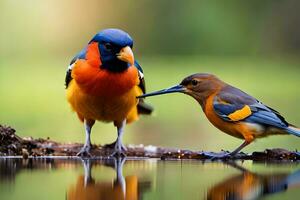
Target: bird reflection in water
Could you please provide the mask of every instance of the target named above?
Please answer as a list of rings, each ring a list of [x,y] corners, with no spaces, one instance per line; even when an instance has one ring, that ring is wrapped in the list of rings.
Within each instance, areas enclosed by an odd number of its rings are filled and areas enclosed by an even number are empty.
[[[229,165],[242,172],[241,174],[233,176],[215,185],[208,190],[207,196],[207,200],[249,200],[258,199],[264,196],[271,194],[282,192],[292,188],[300,188],[300,169],[292,173],[287,173],[257,174],[250,171],[236,164],[237,163],[230,162]]]
[[[116,173],[116,177],[113,182],[105,181],[103,182],[94,180],[91,174],[92,164],[92,160],[88,159],[82,160],[84,168],[84,176],[79,176],[75,185],[72,185],[69,189],[67,193],[67,200],[129,200],[133,200],[142,199],[142,194],[150,188],[150,182],[139,182],[137,175],[126,176],[124,179],[123,172],[123,166],[127,159],[119,157],[109,160],[105,161],[105,165],[110,167],[114,167]]]

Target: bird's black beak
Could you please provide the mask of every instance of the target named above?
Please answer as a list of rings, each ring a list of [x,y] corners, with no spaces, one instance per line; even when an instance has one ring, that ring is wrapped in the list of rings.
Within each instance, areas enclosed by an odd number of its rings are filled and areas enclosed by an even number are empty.
[[[184,86],[180,85],[175,85],[177,86],[174,86],[170,88],[161,90],[154,92],[149,93],[136,97],[138,98],[142,98],[152,96],[160,95],[169,93],[184,92],[185,90]]]

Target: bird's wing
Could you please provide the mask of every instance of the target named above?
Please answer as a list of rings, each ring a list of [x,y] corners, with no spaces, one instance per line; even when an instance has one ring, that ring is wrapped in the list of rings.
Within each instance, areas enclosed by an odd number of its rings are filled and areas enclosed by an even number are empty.
[[[139,79],[140,81],[139,86],[144,94],[146,93],[145,82],[143,71],[142,67],[141,67],[137,61],[136,62],[135,60],[134,65],[137,69],[139,74],[137,75],[139,75]]]
[[[71,82],[72,78],[71,73],[72,75],[72,70],[76,61],[76,60],[81,59],[85,59],[86,52],[86,48],[85,48],[77,54],[71,61],[69,66],[68,67],[66,72],[65,83],[66,88],[68,88],[69,83]]]
[[[252,123],[257,123],[262,124],[268,126],[274,126],[280,128],[285,128],[289,125],[285,120],[280,114],[280,113],[273,109],[268,107],[254,98],[247,94],[236,88],[228,87],[223,89],[220,93],[215,96],[213,104],[213,107],[217,115],[224,120],[232,122],[244,121]]]
[[[151,114],[153,110],[153,107],[149,105],[144,102],[144,99],[140,99],[138,104],[137,106],[139,114]],[[134,66],[138,69],[139,77],[140,82],[138,86],[139,86],[143,93],[144,95],[146,92],[145,81],[143,71],[141,67],[137,61],[135,61]]]

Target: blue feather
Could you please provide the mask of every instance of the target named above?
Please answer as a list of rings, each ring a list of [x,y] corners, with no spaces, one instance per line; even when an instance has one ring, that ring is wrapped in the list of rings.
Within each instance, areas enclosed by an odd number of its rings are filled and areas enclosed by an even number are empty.
[[[129,46],[132,48],[133,44],[133,41],[129,34],[119,29],[105,29],[96,34],[90,42],[107,43],[111,43],[118,46],[122,47]]]
[[[226,115],[226,116],[238,110],[242,109],[245,105],[241,105],[240,103],[240,105],[228,104],[214,104],[214,108],[217,113],[222,115]]]
[[[134,62],[134,66],[141,72],[143,73],[143,70],[139,63],[135,60]]]
[[[252,115],[245,119],[245,121],[249,122],[262,124],[266,125],[270,125],[275,127],[284,129],[287,128],[287,125],[279,118],[273,112],[265,110],[261,110],[256,112],[255,113],[254,111]]]
[[[289,126],[286,130],[288,133],[296,136],[300,137],[300,129],[294,128],[296,127]]]
[[[78,59],[85,59],[86,55],[87,48],[86,47],[83,49],[71,60],[70,65],[71,65]]]

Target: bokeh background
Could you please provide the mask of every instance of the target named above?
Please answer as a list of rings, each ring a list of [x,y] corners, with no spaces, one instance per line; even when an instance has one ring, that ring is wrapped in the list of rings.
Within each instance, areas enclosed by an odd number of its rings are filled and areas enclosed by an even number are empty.
[[[174,85],[187,75],[197,72],[209,72],[253,95],[263,102],[280,111],[290,123],[300,125],[300,11],[300,2],[296,0],[277,1],[269,0],[236,1],[195,0],[175,1],[167,0],[163,1],[143,0],[121,1],[109,0],[105,1],[95,0],[46,0],[42,1],[32,0],[21,1],[13,0],[0,0],[0,123],[14,127],[20,136],[46,137],[65,142],[83,142],[84,136],[83,128],[65,100],[64,77],[69,62],[78,51],[83,48],[95,33],[102,29],[112,27],[124,29],[135,39],[134,50],[135,56],[144,68],[148,92]],[[190,97],[180,94],[174,94],[146,99],[155,107],[155,113],[149,117],[141,117],[140,121],[128,126],[124,137],[125,143],[144,144],[191,149],[218,151],[222,149],[231,150],[242,142],[242,141],[222,133],[211,125],[204,116],[199,105]],[[300,139],[293,136],[275,136],[265,139],[261,139],[245,149],[246,152],[275,147],[287,148],[293,150],[300,147]],[[104,144],[116,139],[116,131],[112,124],[97,123],[94,127],[92,137],[93,142]]]

